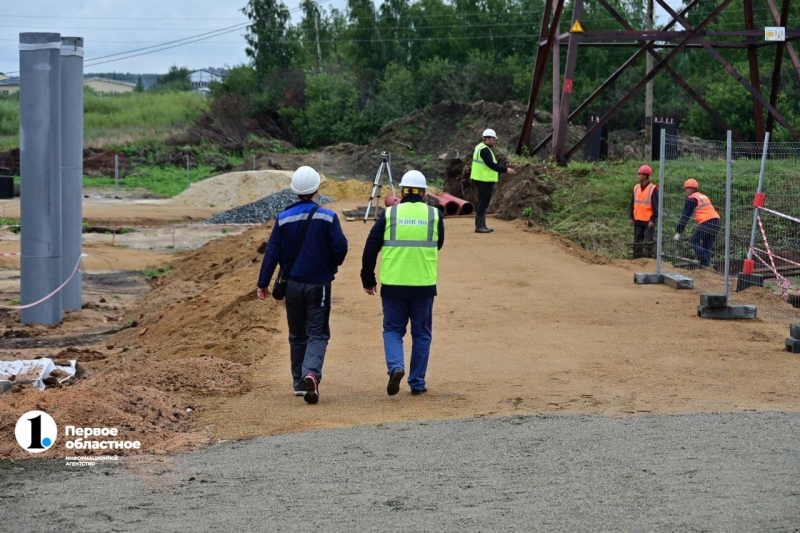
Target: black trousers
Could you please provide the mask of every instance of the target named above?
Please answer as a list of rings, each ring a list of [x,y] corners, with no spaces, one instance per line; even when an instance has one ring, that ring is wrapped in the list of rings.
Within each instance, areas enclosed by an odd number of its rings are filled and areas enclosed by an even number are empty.
[[[495,183],[493,182],[474,181],[478,189],[478,203],[476,207],[476,215],[481,216],[485,215],[491,200]]]
[[[303,377],[309,374],[315,375],[319,381],[322,377],[322,368],[330,334],[329,322],[331,307],[331,282],[316,284],[305,283],[289,280],[287,284],[285,300],[289,332],[290,355],[294,389],[302,391],[301,382]]]
[[[643,257],[652,258],[653,254],[654,235],[655,227],[652,228],[648,228],[649,223],[641,221],[634,221],[634,234],[633,257],[634,259]]]

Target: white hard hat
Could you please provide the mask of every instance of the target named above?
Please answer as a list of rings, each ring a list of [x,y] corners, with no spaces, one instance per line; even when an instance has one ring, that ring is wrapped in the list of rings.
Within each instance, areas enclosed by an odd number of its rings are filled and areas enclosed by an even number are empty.
[[[308,166],[302,166],[293,173],[291,184],[291,188],[294,193],[298,195],[307,195],[312,194],[318,190],[320,185],[320,175],[312,168]]]
[[[483,132],[482,136],[485,137],[492,137],[496,138],[497,137],[496,132],[492,129],[485,129]]]
[[[407,188],[414,188],[423,189],[427,188],[426,179],[422,173],[416,170],[412,170],[407,172],[403,175],[400,183],[400,187]]]

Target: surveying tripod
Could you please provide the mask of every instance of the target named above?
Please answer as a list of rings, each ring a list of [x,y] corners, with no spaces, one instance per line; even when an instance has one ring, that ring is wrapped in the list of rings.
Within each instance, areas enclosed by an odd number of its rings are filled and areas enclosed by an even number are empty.
[[[388,152],[382,151],[380,155],[381,161],[380,165],[374,180],[370,198],[367,205],[364,220],[365,224],[369,218],[370,213],[374,201],[374,219],[377,220],[379,208],[379,202],[382,186],[382,178],[384,170],[386,170],[390,187],[392,192],[392,195],[396,197],[396,195],[391,172],[390,160],[390,156]]]

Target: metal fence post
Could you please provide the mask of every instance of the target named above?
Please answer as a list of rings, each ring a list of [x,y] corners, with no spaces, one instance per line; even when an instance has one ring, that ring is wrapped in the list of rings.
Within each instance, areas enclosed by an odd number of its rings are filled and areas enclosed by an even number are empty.
[[[118,154],[115,154],[115,196],[119,198],[119,159]]]
[[[727,132],[727,161],[726,180],[725,235],[725,254],[724,277],[724,293],[726,302],[729,296],[730,266],[730,244],[731,228],[730,224],[731,218],[732,175],[732,133],[730,129]]]
[[[659,182],[658,213],[657,248],[657,274],[661,276],[662,270],[662,253],[663,231],[663,208],[664,192],[665,170],[665,160],[666,130],[661,128],[660,149]]]
[[[770,136],[770,132],[766,132],[762,150],[762,157],[758,182],[757,193],[763,193],[763,186],[768,150]],[[751,260],[753,259],[753,248],[755,244],[756,233],[759,214],[759,208],[755,206],[754,213],[751,234],[747,258]]]
[[[186,167],[187,185],[187,189],[190,185],[190,180],[189,161],[189,157],[187,154],[186,159]]]

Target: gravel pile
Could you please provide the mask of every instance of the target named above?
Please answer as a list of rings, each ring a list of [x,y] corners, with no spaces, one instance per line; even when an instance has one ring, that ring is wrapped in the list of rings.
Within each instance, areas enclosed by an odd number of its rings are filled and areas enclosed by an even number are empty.
[[[234,224],[263,223],[277,218],[278,214],[297,201],[297,196],[289,189],[285,189],[246,205],[240,206],[218,214],[205,221],[208,224]],[[335,202],[333,198],[323,195],[319,195],[318,204],[325,204]]]

